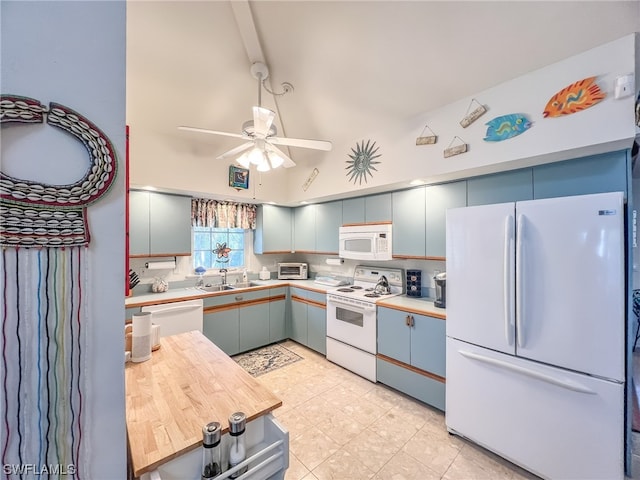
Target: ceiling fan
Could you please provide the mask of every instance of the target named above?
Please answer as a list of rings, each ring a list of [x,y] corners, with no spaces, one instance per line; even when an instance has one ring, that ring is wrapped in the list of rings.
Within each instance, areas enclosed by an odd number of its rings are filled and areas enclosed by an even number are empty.
[[[264,83],[269,74],[268,68],[264,63],[256,62],[251,66],[251,73],[258,81],[258,105],[253,107],[253,119],[242,123],[242,134],[211,130],[197,127],[179,126],[177,129],[202,133],[227,136],[245,139],[247,142],[216,157],[220,160],[238,155],[245,152],[236,159],[244,168],[249,168],[251,164],[256,165],[258,171],[267,171],[282,165],[286,168],[295,166],[294,161],[275,145],[280,145],[330,151],[332,147],[331,141],[289,138],[277,136],[277,130],[274,124],[275,112],[261,106],[261,99],[262,87],[274,95],[282,95],[294,89],[290,83],[283,83],[284,92],[279,94],[269,91]]]

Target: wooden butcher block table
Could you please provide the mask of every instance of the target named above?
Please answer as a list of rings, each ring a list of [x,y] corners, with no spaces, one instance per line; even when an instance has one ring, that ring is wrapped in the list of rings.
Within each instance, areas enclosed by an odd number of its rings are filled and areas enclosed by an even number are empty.
[[[245,413],[248,422],[270,412],[283,403],[200,332],[193,331],[160,339],[161,348],[153,353],[150,360],[139,363],[127,363],[125,368],[126,390],[126,418],[131,465],[135,478],[180,455],[202,445],[202,427],[212,421],[219,421],[223,428],[222,434],[228,431],[228,418],[233,412],[241,411]]]

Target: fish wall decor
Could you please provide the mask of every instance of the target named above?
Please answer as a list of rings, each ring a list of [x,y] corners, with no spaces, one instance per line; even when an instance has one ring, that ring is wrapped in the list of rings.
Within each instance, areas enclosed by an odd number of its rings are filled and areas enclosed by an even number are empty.
[[[564,88],[555,94],[548,102],[543,112],[543,117],[557,117],[572,114],[586,109],[598,103],[606,97],[606,95],[595,82],[595,75],[576,82]]]
[[[517,113],[515,114],[510,114],[497,117],[484,124],[488,126],[486,134],[485,141],[490,141],[495,142],[505,140],[514,137],[523,133],[530,128],[531,128],[532,124],[524,114]]]

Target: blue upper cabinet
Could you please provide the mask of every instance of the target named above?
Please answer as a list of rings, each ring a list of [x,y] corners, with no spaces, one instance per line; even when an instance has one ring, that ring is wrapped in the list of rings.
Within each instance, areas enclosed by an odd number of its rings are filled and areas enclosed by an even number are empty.
[[[161,194],[151,192],[149,213],[150,223],[150,255],[162,254],[177,255],[191,255],[192,251],[191,244],[191,197]]]
[[[533,199],[533,178],[531,168],[524,169],[472,178],[467,181],[467,197],[469,206],[512,202]]]
[[[315,249],[318,253],[329,254],[337,254],[339,250],[339,228],[343,222],[343,201],[336,201],[315,205],[315,230],[316,236],[315,245]]]
[[[293,248],[295,252],[308,252],[313,253],[316,249],[315,241],[316,239],[315,217],[316,205],[305,205],[294,209],[294,243]]]
[[[129,194],[129,254],[132,256],[149,254],[149,191],[131,191]]]
[[[444,259],[446,248],[446,212],[448,208],[463,207],[467,205],[467,181],[459,181],[445,184],[431,186],[425,187],[426,215],[426,248],[425,253],[427,258],[440,259]]]
[[[625,150],[533,167],[533,179],[534,199],[619,191],[627,192],[627,179],[629,150]]]
[[[284,207],[266,204],[258,207],[256,221],[256,229],[254,237],[254,250],[256,254],[273,253],[289,253],[292,249],[292,209],[288,207]]]
[[[391,193],[386,193],[384,194],[374,195],[365,197],[365,222],[369,223],[382,222],[392,222],[392,206]]]
[[[425,186],[412,189],[394,192],[392,193],[393,243],[393,256],[402,258],[425,257],[425,228],[426,223],[425,206]]]
[[[130,230],[129,235],[130,249],[129,256],[162,256],[191,255],[191,198],[187,197],[146,191],[131,191],[129,195],[129,216]]]
[[[350,198],[342,201],[342,220],[343,224],[357,224],[365,222],[365,197],[358,197],[356,198]]]

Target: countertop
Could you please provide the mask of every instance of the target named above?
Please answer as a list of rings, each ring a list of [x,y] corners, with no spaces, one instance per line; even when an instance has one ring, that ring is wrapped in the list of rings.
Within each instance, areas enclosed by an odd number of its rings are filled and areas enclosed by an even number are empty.
[[[271,288],[292,286],[323,293],[335,287],[318,284],[311,280],[253,280],[254,286],[239,289],[216,292],[204,292],[194,287],[172,289],[162,293],[152,293],[127,297],[125,301],[125,307],[136,307],[180,301],[222,295],[228,295],[232,292],[257,290]],[[447,310],[433,306],[433,299],[422,297],[409,297],[404,294],[379,301],[377,305],[445,319]]]
[[[282,286],[293,286],[324,293],[329,289],[335,288],[315,283],[313,280],[252,280],[255,286],[217,292],[205,292],[194,287],[186,287],[173,289],[160,293],[151,293],[133,296],[125,298],[125,307],[127,308],[175,302],[221,295],[228,295],[233,292],[257,290]]]
[[[438,318],[446,319],[446,310],[443,308],[435,307],[432,299],[421,297],[409,297],[405,295],[399,295],[377,302],[377,306],[385,307]]]
[[[282,405],[282,401],[251,376],[200,332],[194,331],[159,339],[161,348],[153,353],[149,361],[138,363],[127,363],[125,369],[126,393],[126,423],[133,473],[137,477],[180,455],[201,445],[202,439],[202,427],[212,421],[220,421],[224,433],[228,431],[228,418],[233,412],[242,411],[250,421],[267,413]]]

